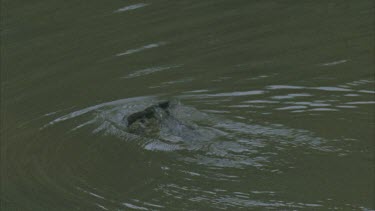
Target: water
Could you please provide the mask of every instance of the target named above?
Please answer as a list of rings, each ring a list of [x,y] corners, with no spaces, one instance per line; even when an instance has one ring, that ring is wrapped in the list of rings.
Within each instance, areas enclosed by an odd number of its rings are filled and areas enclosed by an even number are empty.
[[[4,0],[1,7],[1,210],[232,210],[242,209],[267,210],[374,210],[374,103],[374,1],[266,1],[162,1],[93,1],[89,3],[73,1],[14,1]],[[193,135],[173,125],[162,131],[162,139],[137,136],[127,133],[123,117],[165,99],[177,102],[174,113],[181,120],[195,128]]]

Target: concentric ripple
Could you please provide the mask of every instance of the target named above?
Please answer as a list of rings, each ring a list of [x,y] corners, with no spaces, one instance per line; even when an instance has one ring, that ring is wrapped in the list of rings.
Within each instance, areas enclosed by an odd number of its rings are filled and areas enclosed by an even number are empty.
[[[76,125],[68,133],[78,132],[82,130],[89,131],[99,137],[111,136],[123,141],[137,143],[143,150],[173,152],[179,154],[178,159],[209,166],[224,167],[238,167],[251,166],[257,168],[266,169],[270,162],[275,159],[289,148],[298,147],[326,152],[335,151],[340,151],[340,149],[328,146],[330,142],[308,131],[289,128],[279,125],[260,125],[248,121],[242,122],[231,120],[212,114],[208,114],[176,101],[169,110],[172,118],[166,118],[161,127],[158,137],[150,138],[140,135],[136,135],[128,132],[126,118],[131,114],[142,110],[158,101],[157,97],[139,97],[135,98],[123,99],[96,105],[66,114],[51,121],[42,128],[54,127],[67,121],[74,121]],[[184,155],[183,151],[194,151],[188,155]],[[279,153],[274,153],[276,148]]]

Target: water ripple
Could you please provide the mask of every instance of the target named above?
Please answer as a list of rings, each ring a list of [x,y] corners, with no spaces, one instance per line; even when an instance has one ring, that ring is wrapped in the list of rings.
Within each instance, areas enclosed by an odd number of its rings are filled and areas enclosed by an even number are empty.
[[[160,129],[160,133],[158,137],[151,138],[144,137],[127,132],[125,117],[130,114],[143,109],[147,107],[156,100],[150,97],[141,97],[137,98],[124,99],[100,104],[67,114],[51,121],[45,127],[82,116],[77,124],[70,132],[76,132],[84,128],[90,129],[95,136],[113,136],[131,143],[136,143],[145,150],[152,151],[174,152],[178,154],[187,150],[193,152],[189,156],[181,154],[180,159],[189,162],[193,162],[202,165],[221,167],[234,167],[241,168],[244,166],[250,166],[262,169],[267,169],[272,159],[274,159],[278,156],[269,154],[268,147],[272,145],[278,147],[278,153],[281,153],[291,145],[295,147],[309,146],[309,148],[326,152],[340,150],[337,148],[333,149],[327,145],[327,140],[316,136],[308,131],[292,129],[278,125],[270,125],[248,124],[220,118],[212,114],[208,114],[191,107],[178,103],[171,107],[169,111],[176,119],[163,122]],[[276,110],[288,110],[307,109],[306,105],[298,105],[279,108]],[[176,124],[176,121],[188,124],[188,127],[183,125]],[[310,111],[327,110],[327,109],[315,108]],[[273,138],[278,142],[272,142]]]
[[[115,13],[124,12],[128,11],[133,10],[144,7],[149,5],[150,4],[142,3],[137,3],[139,4],[135,4],[123,7],[118,9],[113,12]]]
[[[325,63],[323,63],[322,66],[332,66],[345,63],[349,60],[338,60],[336,61]]]
[[[187,96],[185,97],[196,97],[201,98],[218,97],[234,97],[243,96],[256,95],[260,95],[265,93],[265,91],[261,90],[250,90],[252,91],[247,91],[229,92],[222,93],[210,94],[203,94]]]
[[[145,50],[159,47],[166,44],[166,42],[157,42],[159,43],[154,43],[150,44],[137,48],[128,50],[124,52],[116,54],[116,56],[123,56],[132,54],[140,52]]]
[[[290,99],[298,97],[309,97],[314,95],[307,93],[294,93],[292,94],[283,95],[279,96],[274,96],[270,98],[274,99]]]
[[[136,72],[131,73],[126,76],[120,78],[133,78],[147,75],[152,74],[156,72],[158,72],[175,68],[181,67],[183,65],[172,65],[170,66],[166,66],[152,67],[135,71]]]

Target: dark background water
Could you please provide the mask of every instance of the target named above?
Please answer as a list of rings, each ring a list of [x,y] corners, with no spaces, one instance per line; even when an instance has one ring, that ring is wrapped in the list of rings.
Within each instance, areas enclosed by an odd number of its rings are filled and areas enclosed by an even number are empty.
[[[2,0],[1,5],[1,210],[207,210],[214,209],[339,210],[374,210],[374,92],[374,1],[353,1],[274,1],[222,0],[210,1],[110,1]],[[195,115],[210,119],[210,122],[197,123],[224,132],[223,137],[183,144],[186,148],[179,150],[154,143],[150,145],[129,141],[107,124],[117,121],[124,113],[158,99],[174,99],[182,103],[181,112],[187,113],[183,118]]]

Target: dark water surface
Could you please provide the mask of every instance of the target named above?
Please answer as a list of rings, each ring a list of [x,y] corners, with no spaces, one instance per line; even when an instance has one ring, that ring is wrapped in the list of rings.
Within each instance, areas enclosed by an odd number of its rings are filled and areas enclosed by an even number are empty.
[[[104,1],[2,0],[1,11],[1,210],[238,210],[375,210],[374,121],[375,88],[374,67],[374,2],[370,0],[353,1],[333,0],[302,1],[250,0],[127,1],[123,0]],[[154,103],[168,98],[176,103],[172,112],[180,121],[190,125],[192,132],[171,122],[160,133],[160,138],[135,136],[126,132],[125,117]]]

